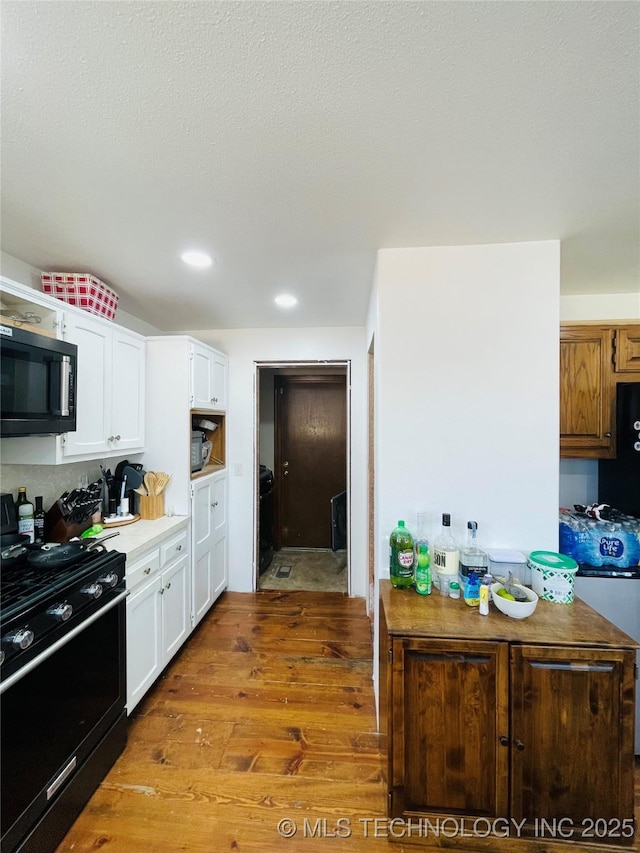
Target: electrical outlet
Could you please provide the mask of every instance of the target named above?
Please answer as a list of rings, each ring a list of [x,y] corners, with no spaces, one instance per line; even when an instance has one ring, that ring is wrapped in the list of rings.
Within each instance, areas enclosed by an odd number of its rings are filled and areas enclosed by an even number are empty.
[[[241,463],[235,463],[234,466],[234,475],[237,476],[242,476],[243,472]]]

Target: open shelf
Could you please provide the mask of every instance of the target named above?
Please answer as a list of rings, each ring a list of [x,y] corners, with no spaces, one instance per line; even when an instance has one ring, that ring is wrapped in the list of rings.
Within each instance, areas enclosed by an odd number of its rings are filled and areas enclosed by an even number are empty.
[[[210,411],[194,409],[190,413],[192,430],[201,431],[212,446],[210,461],[199,471],[191,473],[191,479],[197,479],[224,469],[226,465],[226,418],[225,414],[214,413]],[[207,421],[215,427],[209,428],[200,424]]]

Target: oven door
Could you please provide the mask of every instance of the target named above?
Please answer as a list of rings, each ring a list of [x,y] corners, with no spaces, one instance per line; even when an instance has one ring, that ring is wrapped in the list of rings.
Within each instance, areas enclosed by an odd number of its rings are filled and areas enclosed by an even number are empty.
[[[77,347],[72,344],[0,324],[1,372],[1,410],[0,435],[5,436],[21,436],[39,434],[57,434],[76,430],[75,381],[77,361]]]
[[[125,648],[125,591],[34,661],[33,668],[8,686],[1,696],[1,802],[2,851],[39,850],[41,846],[30,841],[22,847],[23,842],[37,826],[36,835],[46,839],[49,850],[53,850],[92,793],[100,779],[91,786],[74,784],[74,778],[87,779],[92,777],[85,769],[124,714],[126,691]],[[51,815],[61,803],[65,806],[67,816]],[[65,798],[66,787],[73,788],[73,796]],[[69,799],[73,810],[69,815]]]

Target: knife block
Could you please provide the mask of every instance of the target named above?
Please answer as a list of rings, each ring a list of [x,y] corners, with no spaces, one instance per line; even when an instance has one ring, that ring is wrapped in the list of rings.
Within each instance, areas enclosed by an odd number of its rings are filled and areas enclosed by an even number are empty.
[[[164,492],[159,495],[139,495],[139,512],[141,519],[153,520],[164,516]]]
[[[66,521],[61,508],[60,501],[58,499],[45,514],[45,527],[44,529],[45,541],[52,542],[64,543],[75,537],[79,537],[81,533],[93,525],[93,516],[80,523],[70,523]]]

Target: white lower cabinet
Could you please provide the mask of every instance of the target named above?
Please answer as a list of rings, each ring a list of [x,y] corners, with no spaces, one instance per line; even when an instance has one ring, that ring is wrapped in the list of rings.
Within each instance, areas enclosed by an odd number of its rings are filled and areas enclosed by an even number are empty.
[[[191,567],[189,553],[189,532],[187,527],[178,533],[168,537],[150,550],[148,554],[126,567],[127,584],[130,594],[127,600],[127,709],[129,714],[155,681],[163,669],[185,641],[192,630],[191,609]]]
[[[193,602],[194,624],[198,624],[214,602],[228,585],[227,536],[227,474],[224,470],[192,482],[192,505],[191,510],[192,528],[193,576]]]

